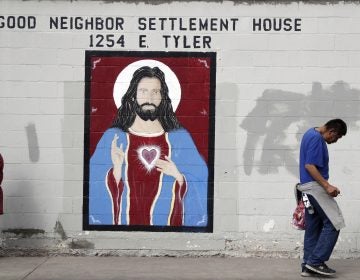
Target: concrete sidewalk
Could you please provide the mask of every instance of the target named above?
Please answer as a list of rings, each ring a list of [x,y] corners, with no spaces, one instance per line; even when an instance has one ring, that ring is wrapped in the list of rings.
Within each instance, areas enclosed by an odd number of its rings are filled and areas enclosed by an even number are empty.
[[[218,257],[198,258],[149,257],[62,257],[0,257],[0,280],[7,280],[29,279],[37,280],[54,279],[77,280],[135,279],[245,279],[284,279],[288,280],[295,279],[305,279],[300,276],[299,266],[301,262],[297,259],[268,259],[246,258],[222,258]],[[360,260],[332,260],[327,264],[337,270],[337,276],[330,278],[355,280],[360,279]],[[319,277],[315,279],[330,279],[325,277]]]

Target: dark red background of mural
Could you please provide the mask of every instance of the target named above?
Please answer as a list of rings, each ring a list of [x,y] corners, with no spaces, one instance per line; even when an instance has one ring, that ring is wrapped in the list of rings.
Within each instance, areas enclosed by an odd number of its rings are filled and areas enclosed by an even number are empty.
[[[208,56],[200,57],[180,57],[168,57],[155,56],[147,57],[125,56],[110,56],[92,56],[90,65],[90,93],[88,97],[90,100],[90,126],[89,151],[91,156],[95,149],[97,143],[106,129],[110,127],[116,113],[117,109],[113,99],[113,87],[119,73],[129,64],[136,61],[144,59],[152,59],[160,61],[169,66],[176,75],[180,83],[181,89],[181,100],[177,109],[176,114],[181,124],[190,132],[195,143],[200,153],[207,163],[208,159],[209,139],[209,117],[212,117],[209,112],[210,88],[210,82],[211,60]]]

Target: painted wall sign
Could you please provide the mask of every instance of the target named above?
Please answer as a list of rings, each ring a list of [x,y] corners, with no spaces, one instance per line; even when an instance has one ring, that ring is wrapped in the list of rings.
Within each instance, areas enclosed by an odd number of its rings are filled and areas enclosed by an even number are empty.
[[[86,77],[84,187],[84,214],[83,223],[84,229],[99,230],[191,231],[212,232],[213,196],[215,87],[216,53],[176,52],[132,52],[86,51]]]
[[[177,49],[181,48],[186,49],[204,49],[208,50],[216,47],[213,41],[215,34],[238,33],[240,28],[240,22],[246,26],[249,26],[249,31],[256,32],[301,32],[302,18],[296,18],[277,17],[271,18],[251,18],[225,17],[136,17],[88,16],[67,16],[63,15],[57,16],[39,17],[31,15],[0,15],[0,29],[19,30],[38,30],[44,28],[47,32],[66,31],[72,31],[88,33],[88,39],[87,46],[90,48],[105,48],[122,49],[132,47],[146,49],[160,43],[162,49]],[[134,30],[139,33],[134,41],[128,30]]]

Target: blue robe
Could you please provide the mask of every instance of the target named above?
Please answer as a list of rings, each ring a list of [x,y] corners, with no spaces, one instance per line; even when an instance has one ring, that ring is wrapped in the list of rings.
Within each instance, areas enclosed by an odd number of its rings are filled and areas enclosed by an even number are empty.
[[[190,135],[185,129],[181,128],[167,133],[169,148],[171,152],[171,159],[177,167],[180,173],[184,176],[187,186],[187,190],[184,199],[183,210],[183,226],[207,227],[208,221],[207,203],[208,195],[208,169],[204,160],[198,151]],[[113,209],[111,196],[108,192],[106,178],[107,173],[113,166],[111,158],[111,144],[116,133],[119,137],[117,144],[118,148],[122,142],[124,152],[128,146],[127,133],[118,128],[109,128],[103,135],[99,142],[93,155],[90,160],[89,182],[89,225],[113,225]],[[152,218],[152,224],[158,226],[167,226],[171,210],[172,195],[175,180],[173,177],[164,174],[162,181],[161,191],[154,207]],[[119,224],[124,225],[128,225],[128,218],[126,213],[128,185],[124,183],[124,189],[121,198]],[[125,160],[122,169],[123,177],[127,168]]]

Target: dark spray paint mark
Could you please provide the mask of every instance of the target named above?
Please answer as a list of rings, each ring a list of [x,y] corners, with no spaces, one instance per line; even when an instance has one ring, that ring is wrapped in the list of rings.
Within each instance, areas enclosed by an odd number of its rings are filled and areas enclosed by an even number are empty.
[[[30,123],[25,127],[27,136],[29,153],[29,158],[31,162],[35,162],[39,161],[39,156],[40,152],[38,143],[38,139],[36,131],[36,128],[34,123]]]

